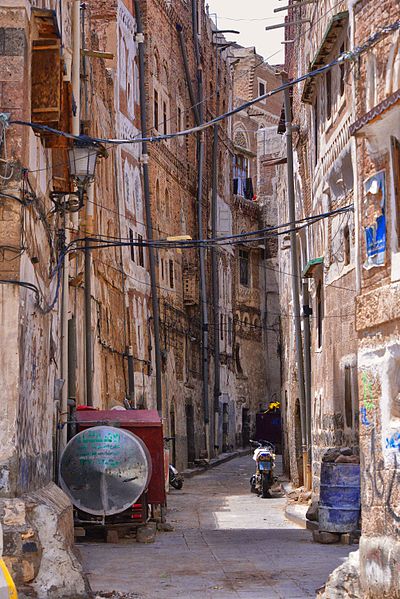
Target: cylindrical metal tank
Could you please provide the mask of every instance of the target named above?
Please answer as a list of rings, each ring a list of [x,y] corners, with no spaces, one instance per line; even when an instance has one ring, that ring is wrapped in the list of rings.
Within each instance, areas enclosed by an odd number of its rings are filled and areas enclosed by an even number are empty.
[[[350,532],[358,528],[358,523],[360,511],[360,465],[348,463],[336,463],[322,462],[321,469],[320,499],[319,508],[319,530],[324,531],[338,533]]]
[[[146,446],[140,438],[126,430],[109,426],[95,426],[81,432],[72,438],[67,445],[62,455],[60,465],[60,483],[62,488],[77,508],[90,514],[107,516],[119,513],[133,505],[147,488],[151,475],[151,458]]]

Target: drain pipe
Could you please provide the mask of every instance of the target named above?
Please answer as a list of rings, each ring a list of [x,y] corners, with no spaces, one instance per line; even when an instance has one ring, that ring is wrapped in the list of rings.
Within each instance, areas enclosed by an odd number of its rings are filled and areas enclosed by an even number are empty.
[[[218,453],[219,427],[219,399],[221,394],[220,375],[220,321],[219,290],[219,263],[218,248],[214,245],[211,246],[212,288],[214,328],[214,451]],[[213,130],[212,174],[212,195],[211,218],[211,235],[214,240],[217,236],[217,227],[218,179],[218,134],[219,126],[215,124]],[[217,106],[219,92],[217,89]],[[218,116],[218,109],[216,113]]]
[[[308,454],[307,469],[307,488],[312,489],[312,437],[311,414],[311,349],[310,326],[310,316],[312,312],[309,303],[309,293],[308,282],[303,282],[303,318],[304,340],[304,373],[305,395],[305,411],[306,429]]]
[[[155,358],[156,368],[156,404],[158,412],[162,417],[163,407],[161,376],[160,326],[156,276],[155,257],[154,248],[150,244],[148,250],[150,270],[152,311],[153,311],[154,333]],[[142,135],[146,137],[147,127],[146,102],[145,83],[145,59],[144,38],[140,6],[139,0],[134,0],[135,12],[137,28],[136,39],[138,46],[139,64],[140,115]],[[142,141],[142,160],[144,191],[146,223],[146,233],[148,242],[153,241],[153,234],[151,214],[148,156],[147,142]]]
[[[209,384],[209,333],[208,310],[206,280],[205,248],[200,245],[199,250],[201,315],[202,327],[202,368],[203,390],[203,408],[204,412],[205,440],[206,449],[208,458],[211,458],[210,443],[209,392],[208,388]],[[198,114],[201,125],[203,122],[203,87],[201,61],[197,24],[198,10],[198,4],[197,0],[192,0],[192,21],[194,46],[197,68],[197,86]],[[203,180],[204,158],[204,132],[200,132],[197,137],[198,174],[197,185],[197,203],[198,235],[199,239],[204,239],[203,218]]]
[[[205,434],[205,441],[208,458],[210,456],[210,436],[208,387],[209,381],[208,354],[208,316],[206,286],[205,263],[205,251],[203,247],[199,247],[199,253],[200,275],[200,294],[202,329],[202,368],[203,390],[203,403]],[[198,85],[197,104],[194,92],[191,79],[183,29],[180,24],[176,24],[189,95],[196,125],[201,124],[203,120],[202,99],[202,77],[200,65],[200,55],[198,43],[197,26],[197,2],[194,0],[192,5],[193,31],[197,69],[197,79]],[[198,133],[197,138],[198,175],[197,182],[197,203],[198,235],[199,239],[203,239],[204,234],[203,227],[203,212],[202,208],[203,186],[204,151],[204,133]]]
[[[292,281],[292,294],[294,318],[296,348],[298,383],[298,387],[300,406],[301,432],[302,442],[303,468],[303,481],[306,486],[307,482],[307,463],[308,459],[305,408],[305,394],[304,373],[303,350],[300,309],[299,292],[299,274],[297,254],[297,241],[295,227],[296,216],[295,215],[295,203],[293,159],[292,124],[292,114],[289,88],[284,89],[284,100],[286,135],[287,159],[287,174],[288,208],[289,222],[291,223],[290,232],[290,236]],[[287,78],[286,74],[282,74],[282,79],[283,83],[287,82]]]
[[[194,116],[196,126],[200,125],[200,120],[198,108],[195,97],[192,83],[190,73],[188,59],[183,33],[183,29],[181,25],[177,23],[176,25],[176,29],[178,33],[179,41],[185,73],[189,96]]]
[[[92,257],[90,248],[86,247],[84,251],[84,306],[85,316],[84,320],[85,324],[85,369],[86,391],[86,406],[93,406],[93,350],[92,327],[92,282],[91,277]],[[88,189],[88,200],[86,204],[86,236],[90,237],[93,229],[94,209],[94,185],[92,182]]]

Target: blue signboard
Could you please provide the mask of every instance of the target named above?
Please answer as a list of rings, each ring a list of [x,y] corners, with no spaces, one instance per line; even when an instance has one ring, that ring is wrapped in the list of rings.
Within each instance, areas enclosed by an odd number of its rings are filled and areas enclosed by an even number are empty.
[[[373,208],[373,222],[365,228],[366,249],[367,257],[363,267],[367,269],[377,266],[381,266],[385,263],[386,243],[386,227],[385,204],[385,172],[381,171],[366,181],[364,187],[367,204],[367,211],[370,213],[371,208]]]

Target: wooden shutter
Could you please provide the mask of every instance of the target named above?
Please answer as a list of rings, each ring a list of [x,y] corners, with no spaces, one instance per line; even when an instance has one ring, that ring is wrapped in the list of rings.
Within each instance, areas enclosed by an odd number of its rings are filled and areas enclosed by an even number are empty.
[[[394,181],[395,206],[396,216],[396,222],[398,246],[400,247],[400,141],[396,137],[392,136],[391,139],[391,149],[392,169]]]
[[[35,123],[57,127],[59,123],[61,112],[61,70],[60,41],[57,39],[42,39],[33,41],[32,46],[31,81],[31,120]]]

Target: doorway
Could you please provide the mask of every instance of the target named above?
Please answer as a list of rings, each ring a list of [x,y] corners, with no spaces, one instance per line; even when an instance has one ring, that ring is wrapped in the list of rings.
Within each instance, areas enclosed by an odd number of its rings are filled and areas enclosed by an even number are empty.
[[[172,403],[170,409],[170,436],[172,437],[171,448],[172,449],[170,462],[175,466],[176,466],[176,431],[175,410],[174,403]]]
[[[296,460],[298,476],[299,483],[297,484],[300,486],[304,486],[303,467],[302,440],[301,414],[300,411],[300,402],[297,397],[295,407],[295,416],[294,420],[295,426],[295,444]]]
[[[223,409],[222,432],[222,451],[224,452],[228,451],[229,447],[229,422],[228,403],[224,403],[223,405]]]
[[[195,439],[194,416],[194,412],[193,405],[189,404],[185,407],[186,417],[186,424],[187,446],[187,456],[188,466],[194,465],[195,455]]]
[[[250,421],[249,408],[242,408],[242,447],[244,448],[248,447],[250,439]]]

